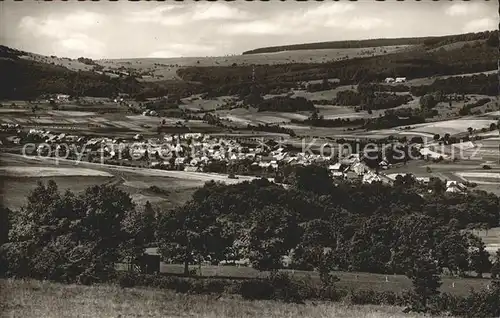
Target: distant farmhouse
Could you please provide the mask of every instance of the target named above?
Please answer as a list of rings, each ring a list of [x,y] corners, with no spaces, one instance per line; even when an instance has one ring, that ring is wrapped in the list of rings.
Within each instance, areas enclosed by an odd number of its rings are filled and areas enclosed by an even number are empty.
[[[388,77],[385,79],[385,83],[405,83],[406,81],[406,77],[398,77],[394,78],[390,77]]]
[[[56,97],[56,101],[59,102],[67,102],[69,99],[70,95],[64,94],[57,94]]]

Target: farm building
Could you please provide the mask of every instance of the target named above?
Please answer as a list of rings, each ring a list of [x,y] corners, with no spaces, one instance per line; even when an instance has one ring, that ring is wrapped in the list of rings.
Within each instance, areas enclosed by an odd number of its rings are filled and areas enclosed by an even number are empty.
[[[56,95],[56,100],[60,102],[68,101],[70,96],[71,95],[63,94],[60,94]]]
[[[455,181],[447,181],[446,188],[447,186],[446,192],[459,193],[466,191],[467,187],[461,183],[459,183]]]
[[[332,171],[331,174],[333,178],[336,178],[345,179],[345,174],[343,172],[339,171]]]
[[[146,248],[145,254],[141,256],[137,261],[139,266],[141,270],[141,272],[148,274],[159,273],[160,269],[160,264],[161,258],[157,248]]]
[[[402,83],[406,82],[406,77],[397,77],[394,82],[397,83]]]
[[[368,173],[364,175],[362,181],[364,183],[370,184],[374,182],[381,182],[382,180],[380,176],[373,173]]]
[[[359,176],[361,176],[370,171],[368,167],[364,164],[360,162],[358,162],[351,167],[352,171],[353,171]]]
[[[392,83],[396,80],[393,78],[389,77],[385,79],[385,83]]]

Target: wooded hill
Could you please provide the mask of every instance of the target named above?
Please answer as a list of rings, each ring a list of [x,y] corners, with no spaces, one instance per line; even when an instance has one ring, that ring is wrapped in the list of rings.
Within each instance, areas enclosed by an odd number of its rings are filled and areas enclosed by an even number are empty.
[[[364,48],[386,46],[409,45],[423,45],[429,47],[436,47],[461,41],[470,41],[488,39],[490,36],[498,38],[498,31],[485,31],[487,32],[460,34],[456,35],[423,37],[399,38],[385,38],[362,40],[340,41],[334,41],[298,44],[278,46],[259,48],[243,52],[243,55],[248,54],[269,53],[285,51],[300,50],[336,49],[351,48]]]
[[[180,68],[176,73],[182,80],[161,81],[149,83],[140,82],[131,75],[113,79],[90,71],[73,71],[61,66],[27,60],[20,57],[29,53],[0,46],[0,79],[3,84],[0,88],[0,98],[11,99],[27,99],[48,93],[64,93],[72,95],[103,97],[111,97],[119,93],[127,93],[139,100],[150,97],[156,97],[173,94],[183,97],[198,93],[206,93],[211,96],[238,95],[244,97],[252,92],[260,95],[286,92],[300,82],[336,78],[340,80],[340,85],[348,85],[368,82],[381,81],[387,77],[404,76],[410,79],[414,78],[491,71],[497,67],[497,59],[498,33],[492,32],[475,33],[441,38],[427,38],[425,45],[404,52],[325,63],[293,63],[273,65],[241,65],[200,67],[196,66]],[[450,49],[429,49],[441,45],[465,40],[472,41],[460,48]],[[251,81],[253,68],[255,72],[255,82]],[[463,89],[465,93],[470,89]]]

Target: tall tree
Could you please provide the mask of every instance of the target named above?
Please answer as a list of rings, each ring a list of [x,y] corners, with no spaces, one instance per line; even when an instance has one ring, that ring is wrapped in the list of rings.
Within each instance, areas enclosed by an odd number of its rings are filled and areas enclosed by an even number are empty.
[[[228,247],[232,242],[224,237],[222,229],[213,210],[208,209],[194,201],[190,201],[181,207],[161,214],[158,219],[157,238],[159,242],[160,252],[164,259],[172,261],[181,261],[184,265],[184,274],[189,276],[189,264],[196,262],[200,264],[204,260],[213,262],[217,262],[224,259],[224,253]]]
[[[121,223],[125,216],[134,209],[131,198],[125,193],[113,186],[103,185],[88,188],[79,197],[67,190],[62,196],[58,191],[57,185],[52,180],[46,185],[39,183],[29,196],[27,204],[14,215],[12,227],[9,236],[10,241],[7,245],[7,251],[9,258],[9,270],[20,276],[27,276],[45,279],[54,279],[70,281],[79,280],[92,281],[106,279],[114,270],[115,263],[120,260],[120,249],[121,243],[126,237],[122,230]]]
[[[427,312],[431,309],[430,302],[431,298],[439,294],[439,288],[441,284],[437,262],[424,251],[415,259],[413,266],[409,268],[406,275],[412,280],[413,285],[414,297],[410,306],[407,310],[418,312]]]
[[[282,207],[271,205],[259,210],[255,210],[244,240],[247,242],[247,255],[253,267],[262,270],[278,269],[282,267],[282,257],[289,254],[290,250],[297,245],[299,234],[299,230],[296,218],[291,211]]]
[[[492,267],[491,261],[489,259],[490,254],[486,251],[484,242],[478,237],[474,235],[470,235],[469,238],[471,248],[470,253],[470,265],[471,269],[475,271],[478,277],[482,277],[484,272],[489,272]]]
[[[8,234],[11,227],[11,212],[8,208],[1,206],[0,209],[0,277],[4,275],[7,271],[7,259],[4,246],[3,245],[7,243],[9,238]]]
[[[495,279],[500,278],[500,249],[498,249],[495,254],[494,259],[491,270],[491,275],[493,279]]]
[[[126,234],[127,239],[122,242],[121,252],[123,256],[128,257],[132,261],[143,255],[146,247],[151,246],[155,243],[156,221],[156,213],[149,201],[147,201],[143,209],[136,209],[126,215],[122,222],[122,227]]]

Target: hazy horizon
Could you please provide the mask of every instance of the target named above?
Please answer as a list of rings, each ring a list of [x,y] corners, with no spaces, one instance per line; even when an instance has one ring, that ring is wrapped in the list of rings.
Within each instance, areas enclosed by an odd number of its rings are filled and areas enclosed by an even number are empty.
[[[423,1],[401,2],[392,1],[380,2],[204,2],[167,3],[157,2],[0,2],[1,29],[0,34],[0,44],[38,54],[75,58],[83,56],[98,59],[169,58],[238,55],[245,51],[262,47],[321,42],[370,39],[438,36],[498,29],[498,2],[480,0],[464,2]]]

